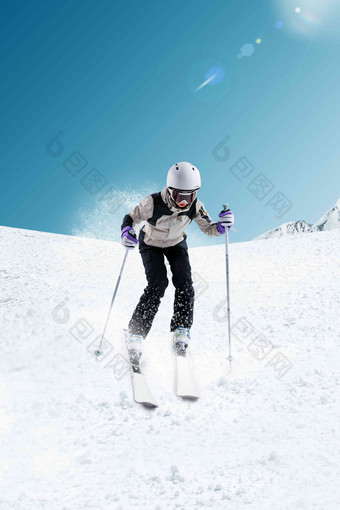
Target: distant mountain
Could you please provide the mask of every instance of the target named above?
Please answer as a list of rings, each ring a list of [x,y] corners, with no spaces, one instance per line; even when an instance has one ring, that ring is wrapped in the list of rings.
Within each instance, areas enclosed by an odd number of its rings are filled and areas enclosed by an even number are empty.
[[[260,235],[254,238],[256,240],[272,238],[276,238],[288,235],[289,236],[306,232],[311,232],[328,230],[340,228],[340,198],[335,205],[327,212],[314,224],[310,224],[302,220],[285,223]]]
[[[292,235],[303,232],[309,232],[313,224],[309,224],[302,220],[290,222],[285,223],[280,226],[266,232],[255,238],[256,240],[263,239],[274,238],[278,238],[287,235]]]
[[[311,231],[320,231],[329,230],[333,229],[340,228],[340,198],[335,205],[327,212],[311,227]]]

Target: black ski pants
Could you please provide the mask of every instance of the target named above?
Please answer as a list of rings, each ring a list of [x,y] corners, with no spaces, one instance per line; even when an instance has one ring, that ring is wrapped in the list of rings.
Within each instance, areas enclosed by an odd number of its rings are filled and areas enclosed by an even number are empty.
[[[155,316],[157,312],[162,298],[168,285],[167,271],[164,259],[165,256],[169,263],[172,274],[172,280],[175,290],[174,308],[170,326],[170,331],[174,331],[177,327],[191,328],[193,321],[194,297],[194,291],[189,260],[187,244],[185,239],[175,246],[164,248],[153,247],[144,243],[143,236],[140,236],[139,248],[144,266],[148,284],[143,293],[129,323],[129,331],[134,334],[138,334],[146,337],[150,330]]]

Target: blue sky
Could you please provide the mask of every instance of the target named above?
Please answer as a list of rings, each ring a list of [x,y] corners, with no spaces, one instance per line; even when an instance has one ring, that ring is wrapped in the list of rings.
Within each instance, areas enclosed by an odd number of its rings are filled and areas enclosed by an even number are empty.
[[[86,1],[2,2],[1,41],[2,199],[0,225],[68,234],[75,232],[114,239],[118,237],[120,220],[132,204],[146,193],[160,190],[164,185],[168,168],[175,162],[188,160],[201,170],[202,186],[199,196],[213,218],[217,217],[222,203],[228,202],[235,213],[237,233],[233,233],[233,241],[244,241],[286,221],[298,219],[314,222],[339,199],[340,65],[340,8],[335,0],[315,1],[282,0],[176,1]],[[192,244],[205,244],[209,240],[193,228]],[[215,74],[215,78],[197,91],[198,86]]]

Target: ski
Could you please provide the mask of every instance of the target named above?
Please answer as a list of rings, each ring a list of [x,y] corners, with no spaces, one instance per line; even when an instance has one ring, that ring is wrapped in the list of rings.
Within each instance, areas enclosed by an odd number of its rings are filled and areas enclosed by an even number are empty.
[[[133,397],[135,402],[144,405],[145,407],[154,408],[158,407],[158,406],[149,388],[141,368],[139,359],[133,358],[128,350],[132,381]],[[124,341],[126,346],[126,340],[128,332],[125,328],[123,331]]]
[[[186,349],[182,349],[175,346],[174,348],[176,361],[176,393],[178,397],[185,399],[196,400],[199,398],[199,394],[192,371],[188,354]]]

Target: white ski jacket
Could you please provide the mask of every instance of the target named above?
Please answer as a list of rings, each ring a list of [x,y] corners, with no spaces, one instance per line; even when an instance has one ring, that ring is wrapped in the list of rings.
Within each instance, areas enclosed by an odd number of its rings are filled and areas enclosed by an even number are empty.
[[[193,203],[185,208],[179,209],[172,204],[167,187],[165,186],[162,191],[148,196],[130,212],[124,218],[122,228],[129,226],[133,227],[145,220],[145,223],[141,230],[144,242],[148,245],[157,247],[166,248],[177,244],[186,238],[185,230],[194,218],[200,229],[206,234],[210,236],[220,236],[216,223],[212,222],[211,218],[204,208],[204,204],[196,197]]]

